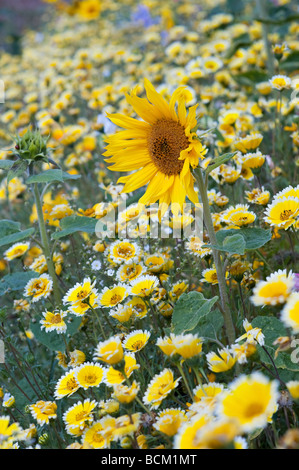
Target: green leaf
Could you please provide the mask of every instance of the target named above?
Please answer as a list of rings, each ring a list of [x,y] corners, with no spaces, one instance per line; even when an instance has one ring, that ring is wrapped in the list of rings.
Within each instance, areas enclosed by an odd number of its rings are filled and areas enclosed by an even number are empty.
[[[245,251],[246,243],[242,235],[237,234],[226,237],[224,240],[222,246],[224,251],[234,254],[244,255]]]
[[[59,351],[64,352],[66,348],[65,342],[62,334],[59,334],[55,331],[46,332],[44,329],[41,329],[41,324],[38,322],[30,322],[30,328],[33,333],[36,340],[45,346],[49,349],[53,351]],[[65,335],[68,336],[72,336],[78,329],[82,321],[82,317],[70,317],[69,321],[67,324],[67,329]]]
[[[215,309],[206,316],[201,317],[196,327],[193,331],[193,334],[198,333],[198,335],[202,337],[213,338],[217,338],[220,333],[222,328],[223,328],[224,322],[223,316],[219,310]]]
[[[299,19],[299,15],[294,13],[290,14],[288,14],[283,17],[284,18],[279,19],[263,18],[261,17],[255,18],[255,22],[256,21],[266,24],[277,25],[282,25],[292,21],[298,20]]]
[[[21,230],[21,226],[20,222],[18,222],[6,219],[2,219],[1,221],[0,219],[0,238],[4,237]]]
[[[95,229],[98,219],[95,219],[83,216],[70,216],[62,219],[60,223],[61,231],[54,232],[51,238],[55,240],[74,233],[76,232],[80,232],[95,233]]]
[[[246,86],[254,86],[258,83],[265,81],[267,81],[269,78],[267,74],[258,70],[253,70],[249,71],[234,75],[232,75],[232,77],[239,85]]]
[[[15,291],[24,289],[26,285],[31,279],[39,277],[39,273],[32,271],[29,271],[25,272],[18,272],[4,276],[0,281],[0,295],[4,295],[11,291]]]
[[[35,229],[34,228],[30,228],[23,231],[13,233],[4,237],[0,239],[0,246],[11,244],[22,241],[23,240],[31,236],[35,231]]]
[[[281,321],[275,317],[267,315],[268,316],[259,316],[254,319],[251,323],[253,327],[261,328],[263,333],[265,337],[265,346],[267,350],[271,356],[275,364],[278,369],[284,369],[295,372],[299,371],[299,363],[292,362],[291,353],[293,351],[281,352],[278,355],[275,359],[275,352],[278,346],[274,346],[273,343],[278,337],[284,336],[288,336],[288,332]],[[269,357],[262,347],[258,345],[258,350],[261,362],[263,362],[273,370],[273,366],[271,361]]]
[[[252,43],[252,41],[248,33],[244,33],[233,40],[232,44],[228,51],[227,50],[226,59],[227,59],[231,58],[236,52],[239,48],[244,48],[242,47],[250,46]]]
[[[289,72],[296,70],[299,70],[299,51],[294,51],[287,56],[285,60],[281,61],[281,67],[283,70],[287,70]]]
[[[30,176],[26,181],[27,184],[40,183],[48,183],[57,181],[59,182],[63,182],[69,179],[77,179],[81,177],[80,175],[73,175],[63,171],[60,169],[51,169],[35,175]]]
[[[15,162],[11,160],[0,160],[0,169],[3,170],[10,170],[14,164]]]
[[[205,172],[207,175],[212,171],[217,168],[221,165],[224,164],[230,160],[237,152],[232,152],[234,153],[227,153],[215,158],[216,159],[212,160],[205,170]]]
[[[19,160],[16,162],[14,162],[14,164],[8,172],[7,177],[7,184],[9,184],[9,183],[13,178],[21,176],[27,169],[29,164],[27,160]]]
[[[237,230],[232,229],[228,230],[221,230],[217,231],[216,236],[217,242],[222,248],[225,239],[229,236],[238,235],[243,237],[245,241],[245,250],[252,250],[260,248],[270,241],[272,237],[270,228],[269,231],[261,228],[253,227],[251,228],[245,228]]]
[[[219,298],[216,296],[211,299],[205,299],[202,293],[195,291],[191,292],[182,294],[175,305],[172,316],[172,328],[174,334],[181,334],[188,331],[192,331],[198,324],[201,319],[209,314],[213,306]]]
[[[30,325],[30,329],[34,335],[34,336],[37,341],[45,346],[51,350],[57,352],[59,351],[64,352],[65,350],[65,343],[63,338],[61,334],[57,334],[55,331],[47,332],[41,329],[41,324],[38,322],[34,322],[36,323],[31,322]]]

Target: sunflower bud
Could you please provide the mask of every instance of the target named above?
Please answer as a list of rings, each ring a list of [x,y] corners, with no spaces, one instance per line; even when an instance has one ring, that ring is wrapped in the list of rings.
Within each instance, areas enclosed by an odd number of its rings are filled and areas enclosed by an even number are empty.
[[[47,149],[46,140],[43,138],[38,130],[30,131],[32,130],[28,130],[22,137],[18,136],[17,141],[15,146],[16,154],[21,158],[27,160],[38,160],[47,161]]]

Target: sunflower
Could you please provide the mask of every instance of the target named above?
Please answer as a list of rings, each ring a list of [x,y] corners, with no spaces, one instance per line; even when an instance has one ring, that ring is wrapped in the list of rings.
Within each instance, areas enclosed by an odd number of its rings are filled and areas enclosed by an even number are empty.
[[[173,93],[169,103],[155,90],[150,81],[145,78],[144,82],[147,98],[139,98],[134,90],[130,95],[126,95],[127,101],[143,121],[119,114],[108,114],[109,119],[115,124],[126,129],[106,138],[108,145],[104,155],[108,157],[109,167],[112,171],[134,171],[134,173],[120,178],[118,182],[124,184],[123,192],[130,192],[148,184],[146,191],[138,202],[145,204],[151,204],[158,201],[166,207],[179,204],[181,208],[187,196],[194,203],[198,203],[198,197],[194,189],[194,179],[191,173],[190,167],[194,168],[198,166],[199,158],[204,159],[207,150],[197,138],[193,129],[197,126],[196,115],[196,105],[189,108],[189,113],[187,114],[182,86]],[[177,110],[174,108],[177,102]]]

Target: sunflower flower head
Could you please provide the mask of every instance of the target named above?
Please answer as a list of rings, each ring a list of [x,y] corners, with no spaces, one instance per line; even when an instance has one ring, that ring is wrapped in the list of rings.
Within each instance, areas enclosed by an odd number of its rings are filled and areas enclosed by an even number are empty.
[[[191,168],[197,167],[200,159],[204,159],[207,150],[196,136],[194,129],[197,125],[196,114],[196,105],[189,108],[189,112],[187,114],[183,87],[178,88],[173,94],[169,103],[155,89],[148,79],[144,79],[144,85],[147,97],[143,98],[138,97],[135,91],[126,95],[127,101],[142,120],[119,114],[108,114],[109,119],[115,124],[126,129],[106,138],[107,146],[105,154],[110,165],[109,170],[134,172],[121,178],[117,181],[124,184],[123,192],[130,192],[148,184],[146,191],[138,202],[145,204],[151,204],[159,200],[160,204],[165,204],[165,209],[171,204],[180,206],[184,203],[186,196],[194,203],[198,203],[198,198],[194,188],[194,179],[191,173]]]

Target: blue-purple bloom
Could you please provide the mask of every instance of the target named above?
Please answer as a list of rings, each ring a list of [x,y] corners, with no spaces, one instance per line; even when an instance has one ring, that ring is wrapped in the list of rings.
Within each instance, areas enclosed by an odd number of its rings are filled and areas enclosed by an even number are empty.
[[[153,25],[161,23],[160,22],[160,18],[158,17],[152,17],[150,13],[150,9],[145,5],[139,4],[135,12],[131,15],[131,19],[136,23],[140,23],[142,24],[144,28],[148,28]]]

